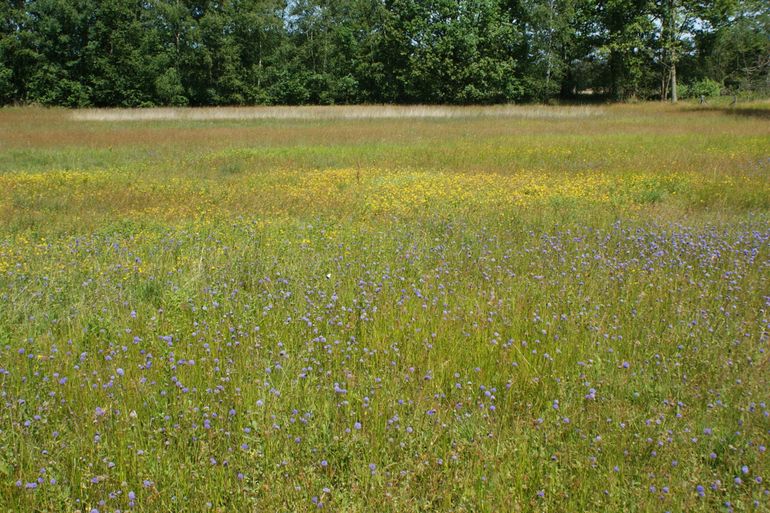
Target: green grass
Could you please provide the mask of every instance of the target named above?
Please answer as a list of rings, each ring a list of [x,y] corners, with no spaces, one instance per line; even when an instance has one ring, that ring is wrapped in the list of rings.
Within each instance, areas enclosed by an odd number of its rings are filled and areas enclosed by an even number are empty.
[[[770,441],[770,335],[770,126],[766,118],[687,106],[609,106],[588,117],[529,116],[378,119],[251,119],[216,121],[72,121],[69,112],[14,108],[0,114],[0,511],[315,511],[320,503],[328,511],[765,511],[770,507],[768,445]]]

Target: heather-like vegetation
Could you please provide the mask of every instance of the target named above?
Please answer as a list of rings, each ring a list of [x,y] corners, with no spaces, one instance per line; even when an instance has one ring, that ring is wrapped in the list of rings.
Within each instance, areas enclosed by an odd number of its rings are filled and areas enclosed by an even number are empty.
[[[54,110],[16,109],[0,111],[0,508],[4,511],[458,511],[767,511],[770,506],[770,386],[770,154],[770,129],[761,104],[741,111],[646,105],[588,109],[428,110],[379,117],[376,110],[337,109],[268,114],[184,111],[185,119],[126,119]]]

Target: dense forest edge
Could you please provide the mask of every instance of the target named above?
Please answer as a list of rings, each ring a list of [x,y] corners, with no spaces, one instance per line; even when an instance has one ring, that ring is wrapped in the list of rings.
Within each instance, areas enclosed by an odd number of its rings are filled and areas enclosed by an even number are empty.
[[[765,96],[770,92],[770,7],[762,0],[221,0],[6,0],[0,4],[0,104],[35,104],[72,107],[144,107],[159,106],[348,104],[369,103],[478,104],[591,100],[676,99],[732,95]]]

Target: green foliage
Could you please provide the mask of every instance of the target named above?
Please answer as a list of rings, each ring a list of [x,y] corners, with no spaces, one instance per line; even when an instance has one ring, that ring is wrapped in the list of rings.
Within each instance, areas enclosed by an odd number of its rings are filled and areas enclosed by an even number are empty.
[[[163,104],[178,106],[182,106],[187,105],[188,101],[184,94],[184,88],[181,83],[180,77],[178,71],[174,68],[169,68],[158,77],[155,81],[155,89],[157,97]]]
[[[713,40],[713,48],[706,61],[711,76],[732,92],[745,91],[755,91],[770,92],[770,23],[770,10],[749,3],[740,10],[737,18],[717,31]]]
[[[13,71],[2,64],[0,64],[0,102],[5,103],[9,103],[15,97],[15,91],[13,81]]]
[[[69,107],[80,107],[89,105],[89,92],[87,86],[78,81],[71,79],[65,70],[54,64],[45,64],[37,69],[30,79],[28,86],[29,98],[38,103],[45,105],[57,105]]]
[[[667,95],[669,75],[678,68],[680,84],[709,78],[736,92],[767,90],[770,46],[768,13],[757,0],[313,0],[241,0],[229,2],[191,2],[175,0],[37,0],[2,3],[0,11],[0,103],[39,103],[47,105],[90,106],[401,103],[482,104],[571,98],[590,88],[595,96],[620,100]]]
[[[709,78],[705,78],[694,83],[687,88],[687,94],[681,93],[682,97],[700,98],[702,96],[707,98],[721,95],[721,85],[717,82]]]

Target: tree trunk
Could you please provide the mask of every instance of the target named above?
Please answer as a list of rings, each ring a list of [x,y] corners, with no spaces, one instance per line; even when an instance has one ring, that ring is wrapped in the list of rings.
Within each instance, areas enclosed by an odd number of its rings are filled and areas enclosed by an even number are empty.
[[[675,104],[678,100],[677,89],[676,66],[675,60],[672,60],[671,67],[671,102]]]
[[[547,31],[548,35],[547,56],[547,63],[545,89],[543,99],[547,101],[550,96],[550,86],[552,70],[552,50],[553,28],[554,0],[549,0],[549,8],[548,27]]]
[[[677,58],[675,45],[676,45],[677,36],[676,29],[677,24],[676,17],[676,0],[670,0],[669,7],[669,33],[670,41],[669,45],[670,63],[670,75],[671,101],[674,105],[678,100],[677,88],[676,71],[676,64]]]
[[[620,101],[624,99],[624,91],[623,84],[625,79],[622,58],[618,50],[613,49],[610,53],[610,76],[611,74],[610,94],[614,101]]]

